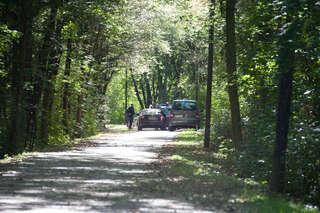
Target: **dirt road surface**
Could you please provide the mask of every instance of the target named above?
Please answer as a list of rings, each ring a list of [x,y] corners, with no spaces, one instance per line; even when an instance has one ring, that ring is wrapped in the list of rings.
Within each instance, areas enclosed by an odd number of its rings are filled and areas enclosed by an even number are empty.
[[[146,189],[141,190],[141,183],[157,177],[152,177],[152,171],[147,171],[145,165],[155,160],[160,147],[172,141],[178,132],[146,130],[147,131],[101,135],[94,139],[96,146],[72,151],[40,153],[31,158],[12,165],[1,165],[0,170],[0,212],[32,212],[47,213],[56,212],[60,213],[67,212],[75,213],[84,212],[109,212],[116,213],[139,212],[148,213],[152,212],[161,213],[203,213],[210,212],[195,207],[187,201],[173,197],[163,197],[151,192],[145,193]]]

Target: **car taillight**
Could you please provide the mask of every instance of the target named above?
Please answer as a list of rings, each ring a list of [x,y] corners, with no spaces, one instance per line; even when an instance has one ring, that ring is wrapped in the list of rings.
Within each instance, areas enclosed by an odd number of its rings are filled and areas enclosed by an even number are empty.
[[[165,118],[162,114],[160,118],[162,120],[162,122]]]
[[[170,118],[174,118],[174,114],[172,113],[170,113]]]
[[[198,113],[195,115],[196,119],[199,119],[199,114]]]
[[[142,121],[144,119],[144,115],[142,115],[141,117]]]

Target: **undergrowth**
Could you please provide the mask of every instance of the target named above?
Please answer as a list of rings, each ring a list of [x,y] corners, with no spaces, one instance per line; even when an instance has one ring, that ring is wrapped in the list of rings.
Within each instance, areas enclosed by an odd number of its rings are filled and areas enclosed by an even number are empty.
[[[243,178],[237,172],[236,160],[232,156],[231,151],[224,150],[215,152],[203,148],[203,134],[198,131],[188,130],[178,135],[175,142],[163,148],[159,156],[159,160],[149,165],[154,171],[158,171],[158,176],[160,180],[145,183],[149,190],[167,196],[171,194],[180,197],[209,210],[213,211],[218,210],[228,212],[268,213],[273,212],[278,213],[314,213],[319,211],[314,208],[292,202],[287,197],[276,197],[268,194],[267,182],[262,181],[257,181],[253,178]]]

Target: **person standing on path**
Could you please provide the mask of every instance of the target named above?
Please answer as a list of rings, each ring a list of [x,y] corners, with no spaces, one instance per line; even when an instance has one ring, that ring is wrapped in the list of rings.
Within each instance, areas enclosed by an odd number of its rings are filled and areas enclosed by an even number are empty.
[[[134,106],[135,105],[131,104],[127,111],[128,112],[129,124],[129,129],[131,129],[132,128],[133,118],[135,114],[134,107]]]

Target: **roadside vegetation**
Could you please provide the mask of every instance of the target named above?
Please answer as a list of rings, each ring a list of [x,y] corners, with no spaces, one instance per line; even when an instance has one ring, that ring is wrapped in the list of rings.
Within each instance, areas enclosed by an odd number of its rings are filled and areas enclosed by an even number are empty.
[[[264,175],[257,171],[256,176],[261,175],[261,178],[241,175],[242,166],[235,159],[231,151],[227,149],[219,149],[216,151],[204,149],[202,144],[204,133],[199,131],[188,130],[178,135],[176,141],[162,148],[158,161],[151,164],[146,168],[155,170],[157,180],[141,184],[147,189],[162,196],[168,196],[172,195],[180,197],[202,207],[212,210],[218,210],[228,212],[271,213],[269,212],[280,213],[314,213],[319,212],[316,208],[285,196],[275,196],[268,193],[268,180],[260,180]]]
[[[0,5],[0,158],[62,145],[66,145],[78,138],[85,138],[97,134],[109,124],[124,124],[125,109],[133,102],[137,112],[151,104],[164,103],[179,99],[192,99],[198,101],[201,123],[206,128],[203,146],[220,156],[226,155],[231,165],[228,172],[237,173],[238,177],[261,184],[271,191],[320,207],[320,71],[320,0],[109,0],[24,0],[1,0]],[[199,151],[203,150],[199,144]]]

